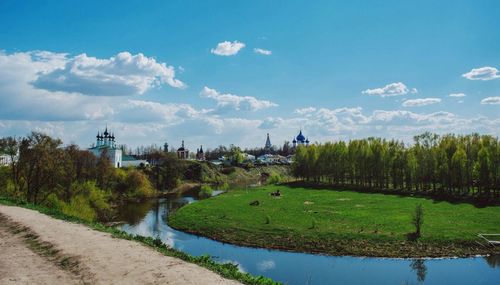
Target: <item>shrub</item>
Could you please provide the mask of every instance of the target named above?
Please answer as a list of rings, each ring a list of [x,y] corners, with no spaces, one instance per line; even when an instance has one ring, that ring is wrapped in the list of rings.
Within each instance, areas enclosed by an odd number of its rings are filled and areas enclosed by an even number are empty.
[[[71,186],[72,196],[67,203],[58,197],[55,193],[51,193],[44,202],[44,205],[50,208],[55,209],[69,216],[76,217],[89,222],[95,221],[98,217],[101,220],[106,220],[110,218],[111,208],[108,202],[110,195],[96,186],[95,182],[91,181],[89,181],[82,183],[75,183]]]
[[[4,192],[7,187],[7,185],[10,175],[10,170],[8,167],[0,166],[0,194]]]
[[[229,190],[230,188],[229,184],[225,181],[223,184],[218,187],[220,190]]]
[[[63,202],[65,201],[60,200],[55,193],[51,193],[47,198],[44,204],[49,208],[54,209],[58,211],[62,211],[62,209],[65,203]]]
[[[272,173],[269,177],[267,181],[269,185],[270,184],[279,184],[282,180],[281,176],[280,175],[276,173]]]
[[[129,198],[142,198],[151,197],[155,195],[155,190],[146,175],[144,175],[141,171],[137,170],[132,170],[127,173],[125,180],[125,196]]]
[[[199,192],[199,196],[202,198],[207,198],[211,197],[213,192],[212,188],[208,185],[202,185]]]
[[[71,199],[69,204],[62,202],[62,212],[66,215],[80,218],[81,219],[90,222],[94,221],[96,218],[96,212],[91,206],[88,200],[82,195],[77,195]]]

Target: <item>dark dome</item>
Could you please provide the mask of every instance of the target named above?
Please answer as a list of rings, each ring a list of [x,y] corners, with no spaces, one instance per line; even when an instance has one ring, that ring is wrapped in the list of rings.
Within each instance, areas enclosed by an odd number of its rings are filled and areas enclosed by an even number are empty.
[[[299,135],[296,137],[297,141],[302,142],[303,142],[307,139],[303,136],[302,131],[300,131]]]
[[[177,151],[185,151],[185,148],[184,147],[180,147],[180,149],[179,147]]]

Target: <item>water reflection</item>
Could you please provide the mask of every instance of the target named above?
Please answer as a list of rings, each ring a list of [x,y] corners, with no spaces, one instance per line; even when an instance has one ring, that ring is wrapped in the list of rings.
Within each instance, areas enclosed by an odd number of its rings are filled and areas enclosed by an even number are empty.
[[[118,215],[115,219],[118,221],[126,221],[128,224],[135,225],[142,221],[148,212],[152,210],[154,203],[159,203],[159,200],[155,199],[156,200],[146,200],[139,203],[129,203],[118,206]]]
[[[414,284],[418,283],[433,284],[500,284],[500,270],[498,257],[458,259],[419,259],[413,260],[403,259],[340,257],[326,256],[242,247],[226,244],[175,230],[168,226],[167,221],[168,214],[185,204],[195,202],[196,198],[192,196],[172,197],[138,203],[132,203],[121,208],[120,220],[127,222],[119,228],[131,234],[154,237],[159,236],[163,242],[175,248],[195,256],[208,254],[214,257],[217,261],[237,264],[240,270],[256,275],[262,275],[287,284]]]
[[[493,268],[499,267],[500,269],[500,255],[489,255],[491,256],[486,256],[485,259],[489,266],[491,266]]]
[[[415,259],[411,262],[410,266],[412,269],[412,270],[416,272],[417,278],[418,281],[421,282],[425,281],[426,274],[427,272],[427,268],[426,268],[424,259]]]

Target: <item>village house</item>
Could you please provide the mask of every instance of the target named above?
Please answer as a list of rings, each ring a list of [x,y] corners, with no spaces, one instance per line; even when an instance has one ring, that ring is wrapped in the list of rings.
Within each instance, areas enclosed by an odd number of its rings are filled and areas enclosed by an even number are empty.
[[[0,166],[7,166],[11,164],[12,163],[12,159],[10,155],[4,154],[0,154]],[[15,157],[14,160],[16,159]]]
[[[122,167],[144,167],[149,166],[149,162],[146,160],[138,159],[133,156],[124,154],[123,156],[122,154]]]

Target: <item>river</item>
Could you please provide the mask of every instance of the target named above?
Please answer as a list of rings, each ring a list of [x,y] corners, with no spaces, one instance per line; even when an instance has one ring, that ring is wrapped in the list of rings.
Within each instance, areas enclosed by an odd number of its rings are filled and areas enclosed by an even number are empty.
[[[255,275],[261,275],[286,284],[500,284],[500,257],[480,257],[472,258],[418,259],[370,258],[344,256],[338,257],[253,248],[231,245],[179,231],[169,227],[166,220],[168,215],[180,207],[196,201],[195,195],[186,194],[180,197],[164,198],[137,203],[130,203],[120,208],[118,220],[127,222],[119,227],[122,231],[132,234],[153,237],[160,237],[163,242],[174,248],[195,256],[208,254],[218,261],[238,264],[240,270]]]

